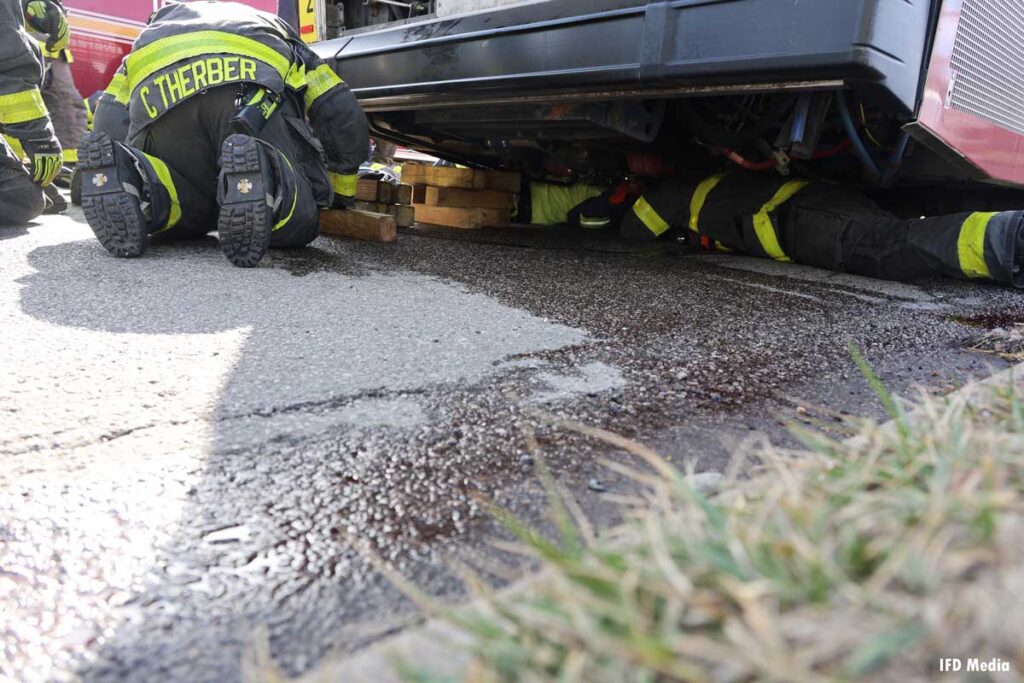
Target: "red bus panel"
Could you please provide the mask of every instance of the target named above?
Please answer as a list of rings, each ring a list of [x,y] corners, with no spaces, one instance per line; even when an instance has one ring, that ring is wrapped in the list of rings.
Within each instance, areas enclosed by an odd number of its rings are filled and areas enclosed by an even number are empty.
[[[105,88],[147,20],[150,14],[164,4],[162,0],[65,0],[64,4],[67,11],[72,32],[71,47],[74,60],[72,70],[77,88],[85,98],[97,91]],[[237,0],[244,4],[266,11],[277,13],[278,0]]]
[[[991,179],[1024,186],[1024,35],[1021,31],[1024,19],[1019,3],[1008,3],[1004,0],[944,0],[918,119],[920,125]]]

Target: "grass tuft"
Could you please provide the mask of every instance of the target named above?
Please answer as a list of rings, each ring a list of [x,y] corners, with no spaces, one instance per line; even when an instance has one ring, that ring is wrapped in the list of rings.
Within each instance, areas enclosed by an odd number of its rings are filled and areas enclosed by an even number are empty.
[[[471,641],[473,681],[653,681],[854,680],[926,681],[938,677],[939,657],[1002,658],[1024,673],[1024,447],[1024,402],[1014,388],[937,399],[924,394],[912,413],[888,394],[855,348],[853,355],[894,421],[889,427],[859,420],[856,438],[840,441],[802,432],[803,450],[785,451],[768,446],[759,454],[762,465],[750,479],[728,478],[717,494],[701,494],[688,476],[640,445],[586,426],[563,422],[558,425],[642,455],[653,471],[637,477],[649,489],[645,505],[627,509],[628,526],[611,541],[595,540],[577,510],[542,465],[541,472],[559,539],[553,541],[506,511],[494,511],[543,567],[542,578],[520,592],[488,594],[455,621]]]

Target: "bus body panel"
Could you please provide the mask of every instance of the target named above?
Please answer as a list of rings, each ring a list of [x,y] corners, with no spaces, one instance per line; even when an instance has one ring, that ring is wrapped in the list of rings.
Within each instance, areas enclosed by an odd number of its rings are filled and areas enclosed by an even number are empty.
[[[980,170],[983,177],[1024,186],[1024,80],[1024,58],[1020,49],[1022,25],[1011,26],[985,13],[992,0],[945,0],[936,33],[924,92],[917,120],[922,134],[939,142]]]

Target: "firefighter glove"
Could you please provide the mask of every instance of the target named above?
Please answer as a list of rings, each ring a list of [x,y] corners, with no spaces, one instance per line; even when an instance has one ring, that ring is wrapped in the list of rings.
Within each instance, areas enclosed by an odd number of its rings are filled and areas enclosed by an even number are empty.
[[[70,32],[66,17],[59,5],[48,0],[30,0],[24,3],[24,11],[27,22],[33,31],[48,36],[45,46],[48,52],[60,51],[67,48],[70,40]]]
[[[56,138],[51,138],[47,140],[26,140],[22,141],[23,148],[30,161],[32,178],[33,182],[41,187],[49,186],[62,170],[62,149]]]

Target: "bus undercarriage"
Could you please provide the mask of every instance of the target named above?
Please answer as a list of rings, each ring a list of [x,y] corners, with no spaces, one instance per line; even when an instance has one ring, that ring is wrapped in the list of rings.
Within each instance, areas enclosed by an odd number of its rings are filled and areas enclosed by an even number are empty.
[[[526,170],[534,176],[611,180],[626,175],[694,174],[730,168],[855,183],[909,204],[908,211],[951,209],[964,202],[1019,203],[1024,180],[1024,122],[1024,47],[1020,44],[1024,17],[996,0],[544,0],[452,16],[434,16],[434,2],[359,2],[335,5],[335,28],[341,35],[315,45],[357,92],[378,136],[461,163]]]

